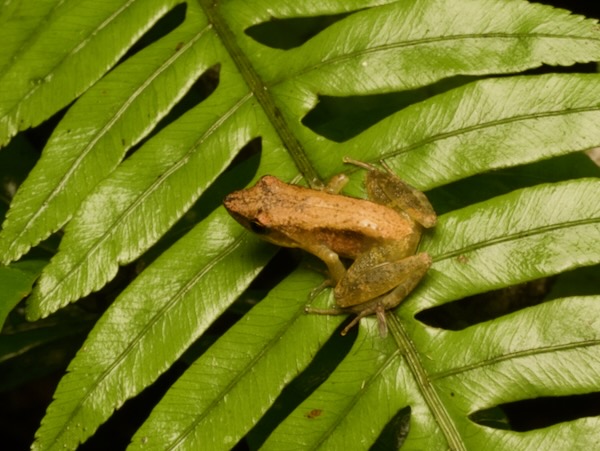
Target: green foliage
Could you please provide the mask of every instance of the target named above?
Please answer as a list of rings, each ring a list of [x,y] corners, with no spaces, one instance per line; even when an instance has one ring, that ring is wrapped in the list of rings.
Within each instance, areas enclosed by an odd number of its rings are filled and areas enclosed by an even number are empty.
[[[132,261],[140,268],[97,321],[61,381],[35,438],[34,449],[75,449],[120,407],[155,381],[188,351],[197,355],[132,438],[131,449],[229,449],[244,437],[252,449],[367,449],[390,430],[390,442],[413,449],[494,449],[589,448],[598,441],[598,417],[582,418],[524,432],[510,430],[494,408],[519,400],[595,392],[600,371],[600,292],[580,293],[567,284],[558,299],[453,330],[422,320],[421,314],[467,297],[588,267],[596,276],[600,255],[600,183],[598,168],[576,152],[600,145],[600,76],[596,74],[515,74],[544,65],[563,66],[600,60],[600,30],[596,21],[521,0],[341,1],[189,1],[178,5],[169,0],[91,1],[24,0],[0,10],[0,138],[2,145],[71,104],[55,127],[36,165],[14,196],[0,235],[0,246],[1,320],[27,294],[43,263],[14,262],[58,230],[64,230],[59,249],[44,268],[26,304],[27,318],[37,321],[105,288]],[[343,170],[344,155],[375,163],[382,160],[410,184],[430,192],[440,223],[420,244],[435,261],[425,280],[396,311],[388,313],[391,335],[382,340],[372,317],[362,320],[356,338],[345,337],[346,350],[328,359],[340,364],[324,375],[310,363],[327,348],[343,318],[303,314],[308,295],[324,278],[301,264],[248,311],[248,289],[276,251],[245,231],[218,205],[223,195],[268,173],[289,181],[300,174],[311,187]],[[362,196],[361,171],[351,170],[347,194]],[[241,318],[225,332],[214,323],[242,309]],[[334,302],[328,289],[313,301],[323,307]],[[294,383],[304,390],[295,401],[285,401]],[[3,360],[22,347],[13,335]],[[336,117],[322,112],[328,104]]]

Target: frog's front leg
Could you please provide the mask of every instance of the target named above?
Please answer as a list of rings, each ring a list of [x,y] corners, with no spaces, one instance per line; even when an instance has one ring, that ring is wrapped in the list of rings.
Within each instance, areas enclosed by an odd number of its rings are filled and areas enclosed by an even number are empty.
[[[339,282],[344,276],[346,272],[346,268],[341,261],[338,254],[325,245],[319,244],[305,244],[301,248],[314,255],[324,262],[327,266],[330,276],[333,281],[333,285],[338,284]]]

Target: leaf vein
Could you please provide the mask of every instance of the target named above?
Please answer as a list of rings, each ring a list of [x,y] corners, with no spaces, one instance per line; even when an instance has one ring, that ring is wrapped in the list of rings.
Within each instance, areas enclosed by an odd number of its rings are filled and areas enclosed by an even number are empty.
[[[521,41],[525,38],[542,38],[562,40],[589,41],[600,41],[600,38],[581,36],[569,36],[547,33],[498,33],[463,34],[459,34],[447,36],[439,36],[427,38],[408,40],[362,49],[344,54],[320,61],[297,72],[292,78],[295,78],[320,69],[325,66],[338,64],[348,60],[360,58],[363,55],[406,47],[416,47],[438,42],[485,39],[509,39]],[[274,81],[270,86],[274,86],[289,81],[291,77],[287,77]]]
[[[568,228],[600,223],[600,218],[593,217],[574,221],[568,221],[551,224],[533,229],[529,230],[525,230],[510,234],[506,234],[488,240],[470,244],[464,247],[454,250],[433,256],[432,258],[434,262],[437,262],[456,257],[498,244],[508,242],[515,241],[532,236],[541,235],[556,230],[560,230],[564,228]]]
[[[278,344],[281,339],[288,332],[290,328],[300,317],[304,315],[304,306],[291,316],[288,321],[284,322],[277,332],[271,335],[271,339],[263,346],[259,352],[255,353],[252,359],[245,365],[237,371],[229,383],[219,391],[217,395],[206,407],[203,412],[196,416],[193,420],[165,449],[177,449],[194,430],[206,417],[210,415],[212,409],[223,401],[227,395],[250,371],[272,348]]]
[[[477,362],[472,364],[454,368],[448,370],[435,373],[435,372],[430,373],[431,380],[438,380],[467,372],[506,361],[515,359],[549,353],[553,353],[563,351],[567,351],[580,348],[592,347],[600,345],[600,339],[595,339],[591,340],[587,340],[541,347],[512,352]]]

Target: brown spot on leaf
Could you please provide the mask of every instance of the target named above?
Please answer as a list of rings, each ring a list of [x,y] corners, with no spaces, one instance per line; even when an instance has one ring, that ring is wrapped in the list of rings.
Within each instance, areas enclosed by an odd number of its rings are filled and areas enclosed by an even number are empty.
[[[313,409],[305,415],[308,419],[313,419],[318,417],[321,416],[321,415],[323,411],[322,409]]]

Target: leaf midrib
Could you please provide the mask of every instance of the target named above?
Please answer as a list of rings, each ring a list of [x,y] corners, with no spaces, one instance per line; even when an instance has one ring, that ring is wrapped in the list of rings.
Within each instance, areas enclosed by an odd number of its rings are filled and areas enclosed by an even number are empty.
[[[562,40],[596,41],[600,42],[600,38],[587,37],[583,36],[570,36],[558,35],[550,33],[505,33],[496,32],[492,33],[484,33],[478,34],[474,33],[439,36],[412,40],[408,40],[366,48],[336,56],[331,58],[320,61],[297,72],[291,77],[284,77],[272,81],[269,86],[273,87],[290,80],[290,78],[296,78],[311,72],[316,71],[325,66],[332,65],[353,59],[358,59],[364,55],[406,47],[416,47],[433,43],[438,42],[478,39],[489,39],[493,38],[512,39],[520,41],[524,39],[543,38]]]
[[[449,259],[458,257],[465,254],[471,253],[484,248],[507,242],[516,241],[529,237],[544,234],[556,230],[560,230],[568,228],[600,223],[600,218],[596,217],[592,217],[573,221],[564,221],[517,232],[510,234],[504,234],[492,239],[469,244],[469,245],[451,251],[436,255],[432,257],[433,262],[438,262]]]
[[[549,111],[530,113],[532,114],[520,114],[467,126],[454,129],[452,131],[434,134],[391,152],[386,152],[384,158],[391,158],[411,151],[417,148],[439,141],[449,138],[488,128],[493,128],[502,125],[531,120],[536,120],[542,118],[564,116],[589,112],[600,111],[600,105],[592,105],[583,107],[573,108],[562,105],[559,106],[563,109]]]
[[[392,314],[386,314],[391,333],[400,353],[403,355],[411,373],[433,417],[449,445],[449,448],[455,451],[461,451],[466,449],[457,428],[450,415],[432,384],[431,379],[420,359],[420,352],[417,350],[406,329],[396,316]]]
[[[563,351],[567,351],[575,349],[600,345],[600,339],[586,340],[561,344],[555,345],[544,346],[512,352],[487,359],[471,364],[450,369],[445,371],[429,373],[430,380],[438,380],[470,371],[480,368],[519,358]]]
[[[247,85],[256,98],[266,116],[292,158],[297,167],[312,188],[323,186],[322,180],[312,165],[302,144],[290,128],[269,92],[268,87],[259,76],[249,59],[237,43],[235,35],[217,9],[217,4],[211,0],[197,0],[208,20],[213,26],[225,49],[233,61]]]

